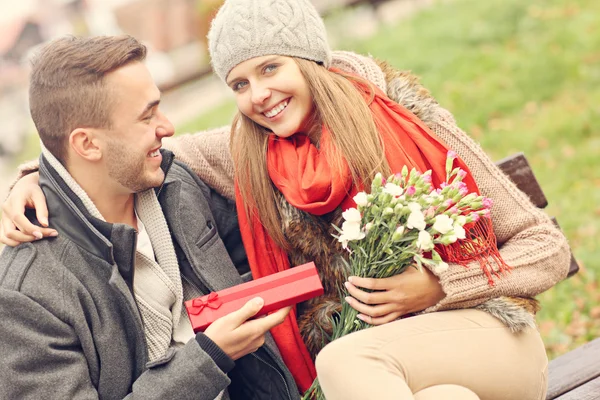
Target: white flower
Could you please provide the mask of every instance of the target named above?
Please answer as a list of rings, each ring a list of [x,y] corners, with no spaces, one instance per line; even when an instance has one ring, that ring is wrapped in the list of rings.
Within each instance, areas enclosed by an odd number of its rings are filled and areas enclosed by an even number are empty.
[[[465,216],[461,215],[456,218],[456,223],[461,226],[461,227],[465,225],[467,221],[467,218]]]
[[[365,232],[367,233],[373,228],[374,224],[371,222],[370,222],[365,225]]]
[[[361,216],[359,211],[355,208],[350,208],[348,209],[342,213],[342,217],[346,220],[345,221],[357,223],[361,221]]]
[[[401,239],[404,232],[404,226],[398,226],[394,232],[392,236],[392,240],[395,242],[399,241]]]
[[[453,229],[453,225],[454,221],[448,216],[444,214],[443,214],[435,216],[435,221],[432,228],[436,231],[442,234],[445,234],[449,232]]]
[[[395,197],[400,197],[403,193],[403,189],[399,186],[393,183],[386,183],[386,184],[382,191],[391,195]]]
[[[419,203],[411,202],[407,204],[407,206],[411,212],[415,212],[423,210],[422,209],[421,205]]]
[[[356,222],[345,221],[342,225],[342,231],[340,236],[338,240],[342,245],[345,250],[349,241],[355,240],[359,240],[363,239],[366,235],[361,229],[360,224]]]
[[[442,262],[438,262],[437,264],[434,268],[434,273],[439,275],[440,274],[446,271],[449,267],[449,266],[446,262],[440,261]]]
[[[451,232],[451,233],[444,235],[439,239],[439,242],[445,245],[451,244],[456,242],[457,241],[457,237],[455,234],[455,232]]]
[[[415,211],[412,211],[407,220],[406,226],[410,229],[417,229],[421,231],[425,230],[426,224],[424,214],[419,210]]]
[[[434,246],[431,235],[427,231],[423,230],[422,229],[419,233],[418,238],[416,243],[419,248],[425,251],[433,250]]]
[[[354,202],[358,205],[357,206],[365,207],[364,206],[368,205],[368,201],[367,194],[364,192],[358,192],[353,198]]]
[[[458,240],[459,239],[465,239],[466,235],[465,229],[458,223],[458,220],[456,224],[455,222],[453,229],[454,229],[454,233]]]

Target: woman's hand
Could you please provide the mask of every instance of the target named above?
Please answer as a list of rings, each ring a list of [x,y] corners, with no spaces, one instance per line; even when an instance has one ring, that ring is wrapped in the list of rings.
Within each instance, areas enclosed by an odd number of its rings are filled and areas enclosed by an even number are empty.
[[[392,277],[379,279],[371,278],[349,277],[345,284],[350,296],[346,297],[348,304],[359,312],[358,318],[372,325],[381,325],[393,321],[402,316],[412,313],[421,311],[436,304],[445,297],[444,293],[437,277],[426,268],[421,272],[415,268],[410,267],[402,273]],[[374,292],[366,292],[360,288],[374,290]]]
[[[13,247],[25,242],[30,242],[45,237],[58,235],[57,231],[48,227],[48,211],[45,197],[39,185],[39,173],[35,172],[22,178],[17,182],[2,206],[2,220],[0,226],[0,242]],[[36,216],[42,227],[32,224],[25,215],[25,208],[34,208],[36,212]]]

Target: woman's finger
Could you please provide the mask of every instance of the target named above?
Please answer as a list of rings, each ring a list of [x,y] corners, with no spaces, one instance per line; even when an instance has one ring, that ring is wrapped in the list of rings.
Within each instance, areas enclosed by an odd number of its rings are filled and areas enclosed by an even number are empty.
[[[31,200],[33,204],[32,205],[36,212],[36,217],[42,226],[48,227],[48,212],[46,200],[45,196],[43,192],[40,187],[36,187],[31,194]]]
[[[393,312],[388,314],[381,317],[372,317],[360,314],[356,317],[363,321],[372,325],[381,325],[386,324],[393,321],[397,319],[401,316],[401,314],[397,312]]]
[[[397,307],[395,304],[388,303],[375,305],[373,306],[361,303],[354,298],[347,296],[345,299],[349,305],[360,313],[373,317],[380,317],[388,314],[392,312],[398,312]]]
[[[6,235],[9,239],[18,242],[18,244],[26,242],[31,242],[37,240],[38,240],[38,238],[34,236],[28,235],[18,230],[14,229],[9,232]]]
[[[385,290],[390,288],[386,284],[386,279],[367,278],[354,276],[348,277],[348,282],[349,282],[356,286],[364,289],[377,290]]]
[[[14,247],[20,244],[20,243],[11,239],[6,236],[5,232],[5,228],[4,227],[5,223],[4,220],[0,226],[0,243],[4,244],[11,247]]]
[[[24,213],[16,214],[13,218],[13,222],[19,231],[29,236],[33,236],[37,239],[42,239],[43,235],[41,231],[43,229],[39,226],[34,224],[26,217]]]
[[[381,304],[388,303],[392,300],[390,295],[388,291],[372,292],[367,292],[358,288],[349,282],[345,282],[345,286],[351,296],[363,303],[368,304]]]

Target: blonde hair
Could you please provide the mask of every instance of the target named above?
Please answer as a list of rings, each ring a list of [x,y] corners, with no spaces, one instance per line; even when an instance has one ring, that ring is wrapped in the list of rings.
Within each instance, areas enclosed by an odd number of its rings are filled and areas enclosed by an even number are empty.
[[[308,84],[314,106],[313,126],[319,133],[322,125],[328,128],[333,146],[328,152],[323,154],[334,171],[341,171],[344,160],[348,163],[354,184],[369,187],[376,172],[389,173],[389,166],[385,158],[383,144],[367,103],[352,81],[358,78],[341,73],[331,71],[314,62],[298,58],[294,58]],[[276,191],[269,176],[267,168],[267,148],[269,131],[238,111],[233,121],[230,146],[240,191],[245,203],[246,212],[251,220],[253,214],[257,213],[261,223],[274,241],[285,250],[287,245],[281,226],[281,218],[276,198]]]

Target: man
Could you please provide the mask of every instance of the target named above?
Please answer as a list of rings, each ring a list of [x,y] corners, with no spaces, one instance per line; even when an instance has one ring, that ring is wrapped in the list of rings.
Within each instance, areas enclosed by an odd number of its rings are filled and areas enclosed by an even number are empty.
[[[233,204],[211,190],[168,152],[161,149],[161,139],[174,135],[172,125],[159,109],[160,93],[143,63],[147,49],[132,37],[123,37],[61,38],[44,47],[33,62],[30,86],[30,110],[43,144],[39,179],[50,210],[50,225],[58,231],[58,237],[5,249],[0,260],[0,398],[77,398],[210,399],[221,398],[284,399],[299,398],[296,386],[267,331],[283,321],[290,308],[249,321],[262,307],[262,299],[251,300],[242,309],[216,321],[203,333],[194,334],[182,301],[241,283],[239,271],[247,269]]]

